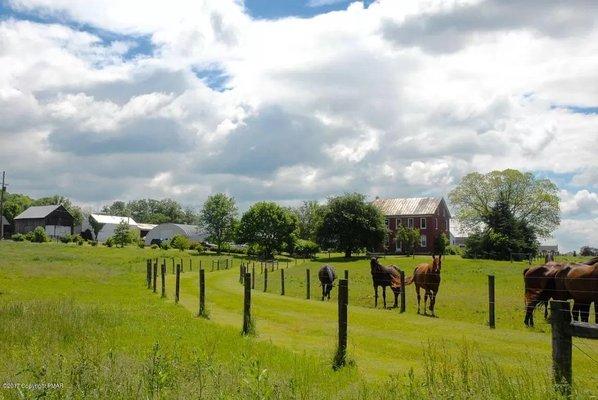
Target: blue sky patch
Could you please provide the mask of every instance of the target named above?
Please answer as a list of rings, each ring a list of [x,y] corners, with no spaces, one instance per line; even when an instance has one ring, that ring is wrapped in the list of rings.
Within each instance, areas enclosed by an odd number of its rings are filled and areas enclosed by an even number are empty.
[[[582,114],[587,115],[594,115],[598,114],[598,106],[585,106],[573,105],[561,104],[557,104],[550,107],[553,109],[565,109],[569,111],[569,112]]]
[[[211,68],[203,69],[195,67],[192,70],[196,76],[200,79],[209,87],[213,90],[217,91],[222,92],[228,89],[227,85],[229,77],[223,69],[217,68]]]
[[[308,18],[320,14],[346,9],[349,4],[356,0],[245,0],[245,6],[248,12],[252,17],[260,19],[275,19],[294,16]],[[375,1],[373,0],[367,0],[363,2],[367,6]]]

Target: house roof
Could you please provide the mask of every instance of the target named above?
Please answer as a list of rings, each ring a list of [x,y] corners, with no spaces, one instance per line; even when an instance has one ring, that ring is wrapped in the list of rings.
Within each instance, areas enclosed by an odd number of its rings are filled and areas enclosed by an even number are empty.
[[[14,218],[15,220],[20,219],[38,219],[46,217],[62,205],[48,205],[46,206],[34,206],[30,207],[20,214]]]
[[[420,198],[397,198],[383,199],[377,198],[372,203],[380,209],[384,215],[427,215],[434,214],[436,210],[443,200],[441,197],[424,197]]]
[[[1,221],[2,219],[2,224],[5,225],[10,225],[7,219],[3,216],[2,215]]]
[[[137,222],[137,226],[138,226],[140,230],[150,230],[156,227],[158,225],[154,224],[138,223]]]
[[[129,222],[127,223],[132,226],[136,226],[138,225],[131,217],[114,216],[99,214],[91,214],[92,218],[99,223],[104,224],[118,224],[122,222],[123,220],[127,222]]]

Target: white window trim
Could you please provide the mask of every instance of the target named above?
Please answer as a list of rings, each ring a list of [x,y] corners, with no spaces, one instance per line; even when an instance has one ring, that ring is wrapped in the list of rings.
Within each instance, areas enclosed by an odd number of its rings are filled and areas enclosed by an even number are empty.
[[[420,238],[420,247],[422,248],[426,248],[427,246],[427,236],[425,235],[421,235]]]
[[[407,227],[409,228],[413,228],[414,222],[413,218],[408,218],[407,221]]]
[[[426,218],[420,218],[420,230],[428,229],[427,228],[427,222]],[[422,224],[423,222],[423,226]]]

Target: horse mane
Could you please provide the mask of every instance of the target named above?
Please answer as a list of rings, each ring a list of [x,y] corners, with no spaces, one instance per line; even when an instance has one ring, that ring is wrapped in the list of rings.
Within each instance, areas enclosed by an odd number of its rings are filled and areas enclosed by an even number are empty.
[[[582,263],[583,264],[588,265],[592,265],[598,263],[598,256],[595,257],[589,260]]]

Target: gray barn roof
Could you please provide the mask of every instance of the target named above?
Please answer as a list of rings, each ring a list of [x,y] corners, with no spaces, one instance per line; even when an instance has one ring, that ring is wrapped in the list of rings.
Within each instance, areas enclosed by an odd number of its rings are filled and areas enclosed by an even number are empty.
[[[373,201],[372,204],[378,207],[384,215],[427,215],[434,214],[436,210],[443,200],[441,197],[424,197],[422,198],[400,198],[382,199],[378,198]]]
[[[40,219],[46,217],[58,208],[62,206],[59,205],[49,205],[45,206],[34,206],[30,207],[22,213],[15,217],[14,220],[21,219]]]

